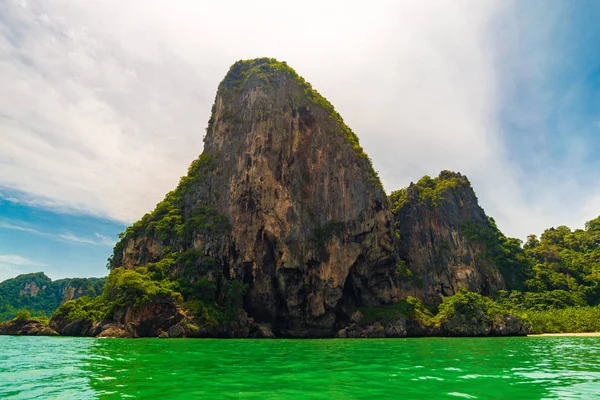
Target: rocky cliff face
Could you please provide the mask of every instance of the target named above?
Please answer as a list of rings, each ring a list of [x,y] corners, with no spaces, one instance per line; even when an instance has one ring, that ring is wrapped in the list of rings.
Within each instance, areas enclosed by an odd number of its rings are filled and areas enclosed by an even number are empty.
[[[407,188],[391,193],[390,200],[392,205],[396,238],[397,270],[401,282],[399,286],[401,297],[415,296],[428,303],[438,304],[444,297],[454,295],[461,288],[487,296],[495,290],[505,288],[504,280],[493,258],[489,243],[474,239],[482,232],[491,231],[490,221],[478,203],[477,198],[467,178],[458,173],[444,171],[436,178],[425,177]]]
[[[392,302],[395,297],[393,239],[388,201],[369,159],[358,144],[358,139],[329,103],[287,65],[271,59],[258,59],[235,63],[219,87],[206,135],[203,154],[191,165],[189,173],[155,210],[130,228],[116,247],[111,262],[112,267],[133,268],[159,262],[171,256],[168,268],[171,275],[189,282],[198,282],[204,279],[215,284],[217,304],[223,305],[227,300],[226,286],[232,281],[244,285],[243,308],[256,323],[269,324],[278,335],[297,337],[331,336],[348,317],[353,306],[376,306]]]

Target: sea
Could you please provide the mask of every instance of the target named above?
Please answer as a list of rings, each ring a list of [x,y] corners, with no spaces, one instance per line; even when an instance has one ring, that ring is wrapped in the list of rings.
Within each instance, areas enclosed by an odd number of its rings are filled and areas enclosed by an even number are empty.
[[[600,399],[600,337],[427,338],[384,339],[258,340],[196,339],[104,339],[57,337],[22,337],[0,336],[0,399],[363,399],[367,400],[404,399]]]

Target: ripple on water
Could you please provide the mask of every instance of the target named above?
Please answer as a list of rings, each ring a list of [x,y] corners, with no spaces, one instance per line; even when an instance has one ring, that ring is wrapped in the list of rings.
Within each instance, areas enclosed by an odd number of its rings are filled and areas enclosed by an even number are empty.
[[[181,399],[195,398],[254,399],[379,399],[394,398],[413,399],[500,398],[523,399],[558,398],[592,398],[600,389],[600,338],[511,338],[445,339],[441,338],[373,340],[133,340],[99,340],[79,338],[0,337],[0,399],[93,398],[158,398]]]
[[[478,397],[474,396],[464,393],[456,392],[452,392],[448,393],[449,396],[466,398],[473,399],[477,398]]]

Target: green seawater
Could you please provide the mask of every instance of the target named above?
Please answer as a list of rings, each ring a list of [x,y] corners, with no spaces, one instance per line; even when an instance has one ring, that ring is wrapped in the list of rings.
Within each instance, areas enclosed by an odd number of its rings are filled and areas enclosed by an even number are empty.
[[[583,399],[600,398],[600,338],[564,337],[383,339],[357,340],[219,340],[103,339],[0,336],[0,399],[205,399],[453,399],[462,398],[495,399]]]

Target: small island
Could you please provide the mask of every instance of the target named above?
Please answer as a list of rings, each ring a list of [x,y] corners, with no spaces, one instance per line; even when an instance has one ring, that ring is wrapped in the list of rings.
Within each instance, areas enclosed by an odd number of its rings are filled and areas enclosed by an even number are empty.
[[[435,178],[427,176],[388,195],[356,135],[327,100],[285,63],[265,58],[235,62],[219,86],[204,140],[204,150],[175,188],[150,212],[123,232],[107,263],[110,271],[106,280],[88,282],[79,289],[67,285],[54,292],[32,277],[20,278],[26,286],[5,280],[19,289],[18,295],[1,289],[3,307],[0,334],[112,337],[319,338],[368,338],[436,336],[505,336],[538,333],[600,331],[600,270],[596,265],[600,250],[600,218],[587,222],[585,230],[570,230],[566,225],[548,229],[538,238],[532,234],[525,243],[505,236],[482,209],[466,175],[444,170]],[[52,300],[38,302],[52,307],[26,309],[52,292]]]

